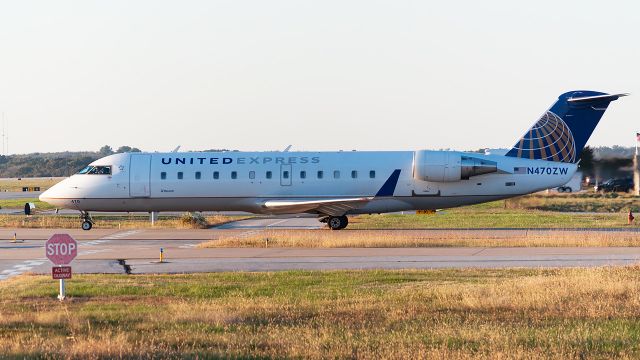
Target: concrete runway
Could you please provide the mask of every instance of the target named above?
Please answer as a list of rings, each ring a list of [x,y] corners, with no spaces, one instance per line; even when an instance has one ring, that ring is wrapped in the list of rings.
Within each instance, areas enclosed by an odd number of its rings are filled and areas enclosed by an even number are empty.
[[[640,262],[640,247],[594,248],[495,248],[466,247],[462,248],[351,248],[317,249],[282,248],[204,249],[196,247],[199,243],[231,235],[239,236],[254,234],[265,228],[275,228],[289,225],[294,227],[312,225],[307,219],[262,219],[247,220],[209,230],[161,230],[157,229],[123,230],[96,229],[86,232],[79,229],[0,229],[0,281],[27,272],[50,274],[51,266],[44,254],[44,241],[54,233],[70,233],[79,243],[79,257],[72,263],[74,273],[174,273],[236,271],[274,271],[295,269],[312,270],[355,269],[414,269],[447,268],[558,267],[617,265],[628,265]],[[489,230],[462,230],[458,231],[490,232],[503,236],[527,230]],[[166,263],[158,263],[160,247],[164,249]],[[9,242],[15,231],[22,242],[16,243]],[[434,232],[442,230],[410,230],[407,234],[418,232]]]

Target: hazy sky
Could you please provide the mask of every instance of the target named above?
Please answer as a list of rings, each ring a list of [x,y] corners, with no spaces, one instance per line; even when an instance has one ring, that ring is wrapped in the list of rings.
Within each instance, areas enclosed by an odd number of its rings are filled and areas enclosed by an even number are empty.
[[[348,1],[263,1],[88,1],[19,1],[0,1],[0,109],[9,121],[10,153],[97,149],[103,145],[129,145],[152,151],[169,151],[179,144],[184,149],[228,148],[244,150],[280,150],[293,143],[294,150],[382,149],[387,150],[430,148],[475,149],[485,147],[509,147],[563,91],[579,89],[633,93],[611,105],[589,143],[593,145],[634,145],[635,132],[640,130],[640,3],[636,1]]]

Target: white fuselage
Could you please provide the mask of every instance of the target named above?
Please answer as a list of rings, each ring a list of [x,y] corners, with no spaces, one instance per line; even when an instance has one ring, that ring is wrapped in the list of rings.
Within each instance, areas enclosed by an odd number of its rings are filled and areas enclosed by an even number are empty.
[[[88,211],[242,211],[257,213],[290,213],[286,208],[273,209],[264,205],[269,200],[314,200],[365,197],[371,200],[355,208],[347,210],[348,214],[446,208],[512,197],[562,185],[569,181],[578,167],[574,164],[474,153],[429,151],[379,152],[203,152],[181,153],[128,153],[111,155],[95,161],[90,165],[110,167],[109,174],[76,174],[56,185],[41,195],[42,200],[60,207]],[[460,179],[460,158],[494,164],[493,172]],[[395,182],[390,178],[396,169],[401,171]],[[322,214],[314,210],[305,212]]]

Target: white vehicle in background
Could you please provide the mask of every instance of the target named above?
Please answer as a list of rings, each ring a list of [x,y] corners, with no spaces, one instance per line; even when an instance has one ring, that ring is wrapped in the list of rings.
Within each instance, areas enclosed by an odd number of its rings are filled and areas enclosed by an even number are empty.
[[[284,152],[201,152],[179,153],[130,153],[112,155],[95,161],[75,175],[50,188],[40,196],[41,200],[62,208],[76,209],[82,214],[82,229],[89,230],[92,226],[91,211],[149,212],[172,211],[242,211],[261,214],[314,214],[334,230],[346,228],[349,215],[419,210],[432,210],[479,203],[518,196],[556,187],[567,183],[574,175],[581,152],[610,103],[625,94],[613,95],[591,91],[572,91],[564,94],[535,122],[506,154],[487,155],[473,152],[419,150],[415,151]],[[386,123],[384,130],[389,137],[402,137],[406,132],[416,130],[395,127]],[[456,129],[451,136],[464,129]],[[318,136],[332,136],[320,132]]]
[[[563,193],[568,193],[577,192],[581,190],[583,176],[582,178],[582,172],[578,171],[573,175],[573,176],[570,181],[563,185],[558,187],[556,191]]]

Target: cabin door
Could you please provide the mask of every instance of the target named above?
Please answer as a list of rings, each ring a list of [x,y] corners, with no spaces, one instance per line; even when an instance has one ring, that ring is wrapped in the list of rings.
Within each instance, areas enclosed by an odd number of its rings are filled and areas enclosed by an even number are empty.
[[[280,173],[280,182],[281,186],[291,186],[292,184],[292,165],[290,164],[281,164]]]
[[[151,155],[137,154],[132,154],[130,157],[130,184],[129,188],[131,197],[150,197],[150,182],[151,160]]]

